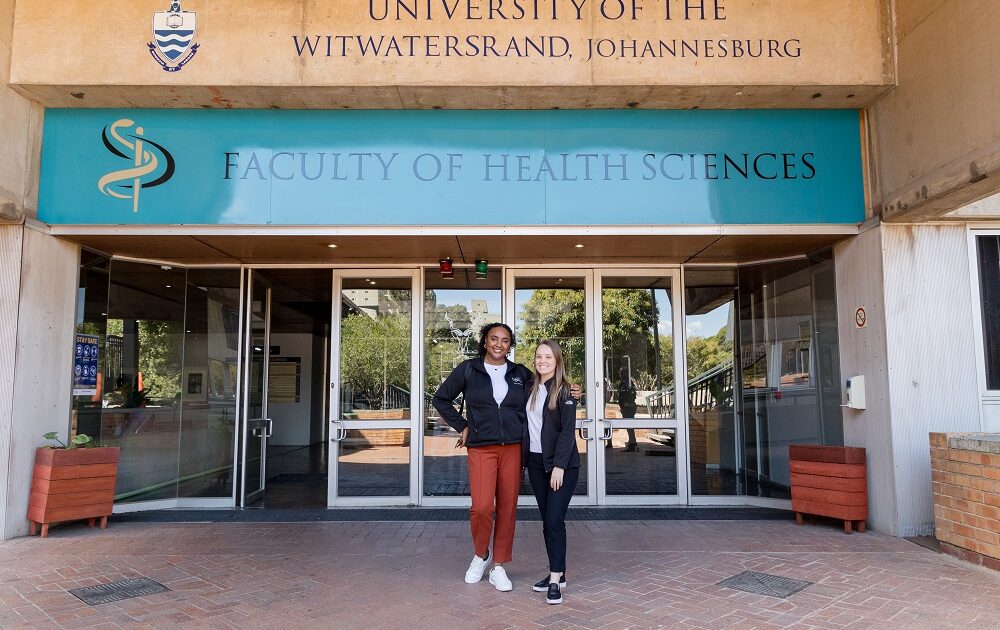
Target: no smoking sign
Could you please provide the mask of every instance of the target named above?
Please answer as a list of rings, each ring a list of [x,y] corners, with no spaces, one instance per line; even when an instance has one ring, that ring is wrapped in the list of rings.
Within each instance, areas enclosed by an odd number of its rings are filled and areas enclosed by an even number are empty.
[[[867,315],[866,311],[864,307],[858,307],[855,314],[855,320],[857,328],[867,328]]]

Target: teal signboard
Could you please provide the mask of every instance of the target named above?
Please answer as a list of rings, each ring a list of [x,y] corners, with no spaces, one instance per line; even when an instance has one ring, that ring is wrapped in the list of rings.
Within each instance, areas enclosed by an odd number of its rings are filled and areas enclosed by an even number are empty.
[[[859,119],[856,111],[325,111],[56,109],[45,112],[39,218],[51,224],[326,225],[626,225],[804,224],[857,223],[864,219]]]

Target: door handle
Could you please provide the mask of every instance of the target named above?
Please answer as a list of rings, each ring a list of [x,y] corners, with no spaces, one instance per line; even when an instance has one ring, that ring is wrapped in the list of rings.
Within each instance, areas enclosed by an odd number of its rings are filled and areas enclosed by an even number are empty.
[[[261,418],[252,420],[250,422],[255,425],[257,425],[250,429],[250,435],[256,438],[270,437],[270,430],[264,431],[269,427],[270,420]]]
[[[346,438],[347,434],[347,430],[345,425],[340,421],[334,420],[330,422],[334,426],[334,430],[333,437],[331,437],[331,442],[336,442],[341,441]]]
[[[266,427],[264,437],[267,438],[271,438],[273,433],[273,420],[269,418],[266,421]]]
[[[609,420],[605,420],[606,424],[606,427],[603,427],[602,430],[601,440],[608,441],[612,439],[613,431],[614,430],[612,422]]]
[[[584,419],[581,421],[581,425],[578,431],[581,438],[586,441],[591,439],[590,436],[590,429],[585,425],[589,422],[594,422],[594,419]]]

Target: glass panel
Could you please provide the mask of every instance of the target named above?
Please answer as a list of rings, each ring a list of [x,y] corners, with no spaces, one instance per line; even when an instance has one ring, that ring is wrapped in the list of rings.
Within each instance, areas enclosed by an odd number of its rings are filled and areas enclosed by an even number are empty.
[[[236,269],[218,270],[189,270],[187,278],[187,309],[185,326],[183,383],[188,384],[182,394],[182,422],[180,440],[180,476],[179,497],[229,497],[233,490],[233,446],[235,435],[237,407],[236,400],[238,335],[239,331],[239,293],[240,271]]]
[[[645,277],[606,277],[602,279],[602,340],[604,359],[604,398],[603,417],[613,421],[676,418],[675,398],[671,290],[671,278],[659,276]],[[677,494],[675,437],[674,429],[653,429],[614,426],[610,440],[605,441],[606,495],[628,495]]]
[[[656,277],[607,277],[602,280],[602,333],[604,358],[605,398],[604,417],[621,419],[672,418],[676,416],[674,397],[672,310],[670,298],[670,278]],[[635,439],[627,442],[634,449]]]
[[[437,270],[428,270],[425,275],[424,317],[424,332],[423,337],[425,369],[424,400],[424,494],[428,496],[469,496],[468,469],[465,450],[454,448],[458,435],[439,415],[431,403],[433,394],[455,366],[465,360],[476,356],[480,328],[486,324],[501,320],[501,278],[498,272],[476,280],[473,268],[454,269],[454,278],[445,280]]]
[[[121,451],[116,492],[118,501],[137,501],[177,497],[177,491],[181,396],[188,388],[182,387],[181,375],[186,276],[185,270],[113,260],[111,268],[105,359],[104,409],[100,437],[103,442],[120,444]]]
[[[357,496],[409,496],[409,479],[410,429],[348,429],[346,438],[339,442],[338,473],[338,496],[344,497]]]
[[[516,360],[533,371],[534,353],[538,342],[546,339],[556,341],[562,349],[567,377],[571,383],[583,384],[586,373],[586,340],[585,279],[581,277],[553,277],[515,277],[515,313]],[[581,447],[581,470],[575,494],[586,494],[588,482],[585,465],[586,449]],[[586,394],[577,406],[577,420],[586,418]],[[520,493],[531,495],[530,487],[525,479]],[[578,444],[583,444],[578,435]]]
[[[612,439],[605,442],[606,495],[677,495],[676,459],[673,429],[615,428],[612,432]]]
[[[72,402],[71,438],[80,433],[98,439],[102,434],[102,400],[106,383],[113,382],[108,380],[109,363],[106,358],[106,339],[109,272],[109,258],[83,250],[81,256],[76,325],[77,342],[79,357],[74,360],[74,370],[80,370],[80,374],[75,373]]]
[[[533,357],[538,342],[546,339],[556,341],[562,349],[567,376],[571,383],[583,383],[586,374],[585,319],[585,282],[583,277],[565,277],[535,278],[516,278],[515,302],[516,320],[515,327],[516,345],[515,356],[518,361],[533,370]]]
[[[980,289],[982,309],[984,352],[986,367],[987,390],[1000,390],[1000,236],[978,236],[977,241],[978,245]]]
[[[686,343],[688,382],[689,432],[692,494],[732,495],[745,494],[740,473],[743,449],[736,448],[739,442],[734,392],[735,377],[734,344],[735,336],[736,268],[710,268],[685,270]]]
[[[410,380],[411,372],[410,341],[412,300],[411,279],[407,278],[347,278],[343,280],[341,295],[340,379],[340,415],[344,420],[365,419],[409,419],[411,403]]]
[[[843,440],[842,415],[839,406],[839,373],[835,291],[832,259],[827,256],[818,259],[739,268],[739,324],[742,397],[742,417],[741,432],[747,494],[788,499],[790,478],[787,446],[800,443],[839,445]]]

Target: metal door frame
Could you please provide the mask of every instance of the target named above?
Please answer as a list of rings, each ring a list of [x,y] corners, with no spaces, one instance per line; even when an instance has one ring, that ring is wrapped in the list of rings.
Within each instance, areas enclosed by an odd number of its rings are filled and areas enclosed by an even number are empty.
[[[418,505],[420,500],[420,472],[422,468],[423,370],[421,345],[423,336],[423,310],[422,269],[409,267],[386,269],[333,269],[330,326],[330,384],[328,412],[329,438],[327,507],[365,506]],[[340,394],[341,291],[344,278],[409,278],[411,293],[410,384],[410,418],[401,420],[357,420],[346,422],[340,419]],[[342,497],[337,494],[339,477],[338,464],[340,450],[339,443],[345,437],[348,426],[353,429],[383,429],[404,428],[410,430],[409,451],[409,492],[407,496],[355,497]]]
[[[584,279],[585,336],[585,370],[583,387],[586,393],[586,418],[577,421],[577,430],[587,445],[586,467],[587,481],[587,494],[572,496],[571,505],[599,505],[597,483],[599,469],[595,453],[599,437],[595,425],[597,399],[603,399],[602,386],[595,373],[595,350],[597,342],[596,314],[594,308],[594,282],[595,270],[590,267],[506,267],[504,271],[503,294],[503,321],[516,330],[516,279],[522,278],[572,277]],[[514,353],[513,360],[518,361],[533,369],[533,357],[518,357]],[[534,497],[520,496],[518,505],[536,505]]]
[[[592,299],[594,348],[594,383],[599,388],[603,388],[604,381],[603,316],[602,291],[605,277],[670,277],[671,285],[669,292],[672,324],[675,406],[675,416],[670,419],[608,419],[604,417],[604,392],[599,389],[594,396],[594,440],[597,501],[597,505],[688,505],[690,500],[690,457],[688,445],[688,409],[686,363],[686,343],[684,321],[684,296],[682,270],[676,267],[652,267],[618,268],[599,267],[594,269],[594,278]],[[606,454],[603,443],[615,428],[661,428],[674,430],[677,495],[608,495],[606,484]]]
[[[244,386],[241,393],[241,426],[240,437],[242,444],[239,503],[240,507],[244,507],[257,501],[266,491],[267,440],[271,431],[271,421],[268,417],[268,382],[271,323],[271,306],[272,286],[261,276],[260,281],[266,290],[264,309],[265,332],[261,412],[261,418],[249,418],[250,372],[252,361],[251,342],[252,332],[254,277],[254,269],[248,267],[245,284],[244,301],[243,351],[242,382]],[[246,488],[249,452],[248,445],[250,431],[261,431],[260,488],[248,493]]]

